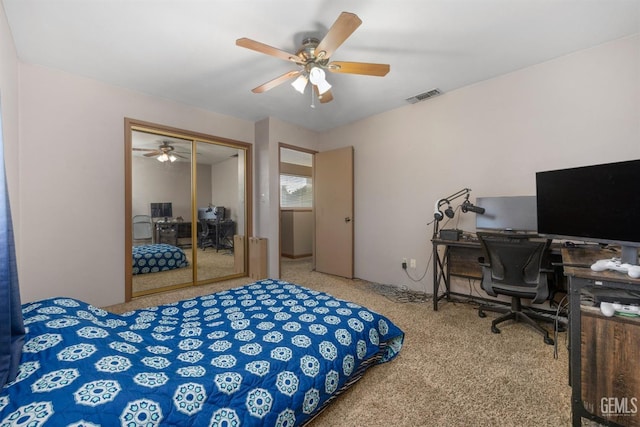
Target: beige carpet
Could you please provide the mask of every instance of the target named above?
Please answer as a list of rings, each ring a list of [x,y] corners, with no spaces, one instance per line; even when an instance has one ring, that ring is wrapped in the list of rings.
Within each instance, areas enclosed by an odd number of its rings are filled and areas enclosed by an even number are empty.
[[[373,367],[360,381],[337,399],[309,425],[315,427],[338,426],[412,426],[570,426],[570,388],[568,384],[568,357],[565,332],[559,335],[558,359],[553,358],[553,346],[545,345],[540,335],[520,324],[505,324],[500,335],[490,333],[491,312],[484,320],[479,318],[473,306],[463,303],[443,303],[435,313],[431,303],[400,302],[377,291],[378,287],[359,280],[349,280],[310,271],[310,263],[305,260],[283,261],[283,279],[359,303],[386,315],[405,331],[405,344],[398,357],[391,362]],[[190,289],[139,298],[130,303],[106,308],[115,312],[150,306],[217,291],[250,282],[248,277]]]

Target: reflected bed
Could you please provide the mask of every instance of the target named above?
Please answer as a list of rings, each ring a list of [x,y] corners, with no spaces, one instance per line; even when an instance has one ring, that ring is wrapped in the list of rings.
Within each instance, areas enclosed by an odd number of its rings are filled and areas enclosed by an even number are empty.
[[[193,299],[116,315],[71,298],[54,298],[22,305],[27,331],[18,378],[0,392],[0,425],[29,421],[45,426],[92,425],[296,426],[308,423],[332,400],[361,377],[370,366],[392,360],[402,348],[404,333],[387,318],[355,303],[283,281],[265,280],[244,286]]]
[[[185,267],[189,265],[186,255],[183,250],[175,246],[167,244],[152,244],[148,245],[133,246],[132,272],[134,275],[158,272]]]

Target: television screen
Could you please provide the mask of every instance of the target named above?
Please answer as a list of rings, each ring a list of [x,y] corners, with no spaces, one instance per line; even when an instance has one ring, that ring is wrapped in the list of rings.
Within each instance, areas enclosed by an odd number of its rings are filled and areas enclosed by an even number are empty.
[[[544,234],[562,238],[568,238],[605,243],[619,244],[625,247],[640,247],[640,198],[637,193],[640,186],[640,160],[627,161],[540,172],[536,173],[538,232]]]
[[[536,196],[507,196],[505,197],[480,197],[476,198],[476,206],[485,208],[485,213],[476,215],[476,229],[482,229],[509,231],[518,231],[537,232],[537,225]]]
[[[151,213],[151,218],[172,218],[172,202],[164,202],[162,203],[150,203]]]

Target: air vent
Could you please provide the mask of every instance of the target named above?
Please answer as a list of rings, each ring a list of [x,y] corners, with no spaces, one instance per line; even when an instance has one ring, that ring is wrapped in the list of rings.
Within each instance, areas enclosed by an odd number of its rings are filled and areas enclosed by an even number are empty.
[[[413,104],[439,95],[443,93],[439,90],[440,89],[435,88],[428,91],[414,96],[407,99],[405,100],[408,102]]]

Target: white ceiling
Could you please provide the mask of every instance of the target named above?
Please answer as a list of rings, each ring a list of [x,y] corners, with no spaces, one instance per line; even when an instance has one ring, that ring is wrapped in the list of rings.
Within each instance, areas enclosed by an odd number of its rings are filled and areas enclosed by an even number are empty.
[[[598,44],[640,32],[640,0],[207,0],[2,0],[20,59],[28,63],[35,63],[216,112],[254,121],[270,116],[314,130],[325,130],[408,104],[406,99],[434,88],[446,92]],[[329,74],[327,79],[333,86],[334,101],[311,108],[310,89],[302,96],[286,83],[262,94],[251,93],[253,88],[296,67],[286,61],[236,46],[235,39],[247,37],[295,54],[303,37],[311,35],[321,38],[342,11],[354,12],[364,22],[332,56],[332,60],[383,63],[391,64],[391,71],[384,77],[337,74]]]

